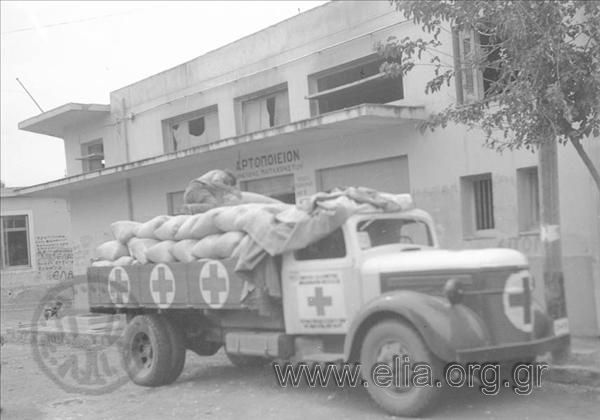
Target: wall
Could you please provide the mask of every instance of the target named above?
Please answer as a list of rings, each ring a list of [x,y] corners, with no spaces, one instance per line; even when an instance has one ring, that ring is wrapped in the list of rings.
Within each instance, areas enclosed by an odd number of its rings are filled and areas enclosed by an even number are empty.
[[[333,2],[271,27],[191,61],[111,93],[111,111],[114,116],[134,114],[134,118],[113,127],[118,143],[124,143],[126,132],[131,152],[130,160],[137,160],[164,154],[161,121],[192,111],[218,105],[220,138],[237,136],[235,99],[287,82],[290,105],[290,115],[292,123],[310,117],[310,102],[305,98],[308,93],[309,75],[374,53],[374,43],[392,36],[419,35],[419,28],[402,21],[402,17],[386,2],[365,2],[341,3]],[[422,66],[404,80],[405,98],[395,104],[425,105],[434,110],[449,103],[454,98],[454,86],[446,87],[435,98],[424,94],[425,81],[433,74],[432,66]],[[445,32],[441,37],[445,43],[446,53],[451,53],[451,40]]]
[[[73,279],[73,256],[71,238],[70,218],[66,202],[61,199],[51,199],[3,196],[1,200],[1,215],[24,213],[30,212],[29,224],[30,232],[30,250],[32,267],[23,269],[4,269],[1,273],[1,282],[2,288],[18,288],[44,284],[48,285],[55,284],[60,281]]]

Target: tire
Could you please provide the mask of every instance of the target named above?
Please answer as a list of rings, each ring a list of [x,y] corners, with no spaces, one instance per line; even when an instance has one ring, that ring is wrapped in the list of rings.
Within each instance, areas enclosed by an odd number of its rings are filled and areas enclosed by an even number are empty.
[[[227,353],[226,354],[228,358],[234,366],[241,368],[245,368],[260,367],[265,366],[269,360],[266,358],[258,356],[252,356]]]
[[[442,390],[435,386],[428,386],[414,387],[409,380],[408,387],[395,388],[396,378],[392,379],[390,386],[379,386],[373,382],[373,370],[376,365],[382,362],[389,365],[394,370],[390,356],[398,355],[398,357],[408,356],[410,364],[419,363],[427,363],[431,368],[433,377],[431,381],[440,380],[441,362],[430,352],[419,334],[410,326],[398,320],[385,320],[376,324],[367,332],[361,347],[361,367],[363,378],[366,382],[367,390],[372,399],[382,408],[389,413],[396,416],[418,416],[433,405],[440,394]]]
[[[183,331],[172,321],[167,318],[163,318],[169,338],[171,355],[171,363],[170,370],[165,379],[165,385],[170,384],[177,380],[184,368],[186,356],[185,337]]]
[[[133,382],[141,386],[156,387],[166,383],[172,368],[171,344],[167,327],[165,321],[158,315],[153,314],[149,315],[139,315],[133,318],[126,328],[123,341],[124,345],[123,351],[124,363],[128,375]]]

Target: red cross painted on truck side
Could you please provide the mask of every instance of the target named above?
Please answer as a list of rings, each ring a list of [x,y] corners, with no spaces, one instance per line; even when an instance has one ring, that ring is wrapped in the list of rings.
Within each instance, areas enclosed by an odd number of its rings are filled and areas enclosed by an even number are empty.
[[[174,288],[173,281],[166,278],[165,273],[165,267],[158,267],[158,279],[152,281],[152,293],[158,293],[159,299],[158,304],[167,304],[167,293],[174,292]]]
[[[221,303],[219,293],[227,291],[227,279],[218,275],[218,266],[215,264],[210,264],[209,269],[209,277],[201,277],[202,290],[210,292],[210,305],[217,305]]]
[[[521,293],[510,294],[508,298],[509,306],[512,307],[516,307],[520,306],[523,307],[524,318],[523,321],[525,325],[530,324],[531,322],[531,313],[530,309],[531,303],[531,291],[529,285],[529,277],[522,277],[523,287],[523,292]]]
[[[308,297],[308,306],[315,306],[318,316],[325,316],[325,307],[332,305],[332,297],[323,295],[323,287],[315,287],[315,296]]]
[[[125,295],[129,293],[129,283],[126,279],[122,279],[122,270],[117,268],[114,272],[114,280],[110,281],[110,287],[113,294],[116,294],[116,304],[121,304],[125,303],[123,297]]]

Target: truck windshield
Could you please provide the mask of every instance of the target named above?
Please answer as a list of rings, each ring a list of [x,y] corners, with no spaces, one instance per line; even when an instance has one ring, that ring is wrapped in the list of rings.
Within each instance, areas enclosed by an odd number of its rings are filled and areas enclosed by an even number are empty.
[[[424,222],[412,219],[407,219],[391,218],[389,219],[374,219],[361,221],[357,225],[357,229],[359,237],[359,242],[362,249],[366,249],[384,245],[397,244],[401,244],[425,246],[432,246],[432,238],[428,227]]]

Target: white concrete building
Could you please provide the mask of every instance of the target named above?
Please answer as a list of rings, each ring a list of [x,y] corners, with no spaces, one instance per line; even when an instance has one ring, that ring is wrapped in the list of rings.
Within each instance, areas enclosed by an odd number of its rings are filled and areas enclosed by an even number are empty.
[[[1,238],[0,255],[0,283],[3,290],[17,290],[34,286],[51,285],[61,281],[68,281],[74,279],[73,264],[73,247],[70,236],[71,227],[66,200],[58,198],[38,198],[15,194],[14,189],[3,187],[0,191],[0,234]]]
[[[529,255],[535,276],[541,280],[537,154],[523,151],[500,154],[483,147],[483,135],[458,126],[422,134],[415,128],[419,120],[453,102],[459,96],[480,95],[484,87],[479,74],[468,75],[460,91],[453,85],[432,96],[424,93],[425,82],[432,77],[432,67],[420,66],[402,80],[384,78],[379,72],[380,59],[374,54],[374,43],[394,35],[400,38],[421,33],[419,28],[404,19],[387,1],[374,2],[331,2],[277,24],[176,67],[110,93],[110,105],[70,103],[19,123],[21,129],[64,139],[68,177],[16,191],[34,197],[59,197],[69,201],[72,235],[77,251],[74,261],[74,273],[83,274],[96,245],[110,238],[110,222],[120,219],[146,220],[160,213],[178,213],[187,181],[215,168],[229,168],[238,174],[241,189],[267,194],[292,202],[337,185],[364,185],[387,191],[412,193],[418,206],[430,212],[435,217],[443,246],[450,248],[514,247]],[[564,267],[571,329],[575,334],[598,335],[600,330],[600,198],[591,178],[571,147],[560,148],[560,180]],[[451,33],[442,34],[442,53],[451,58],[455,50]],[[597,141],[585,145],[591,157],[600,163],[600,148]],[[543,303],[542,281],[537,282],[536,297]]]

